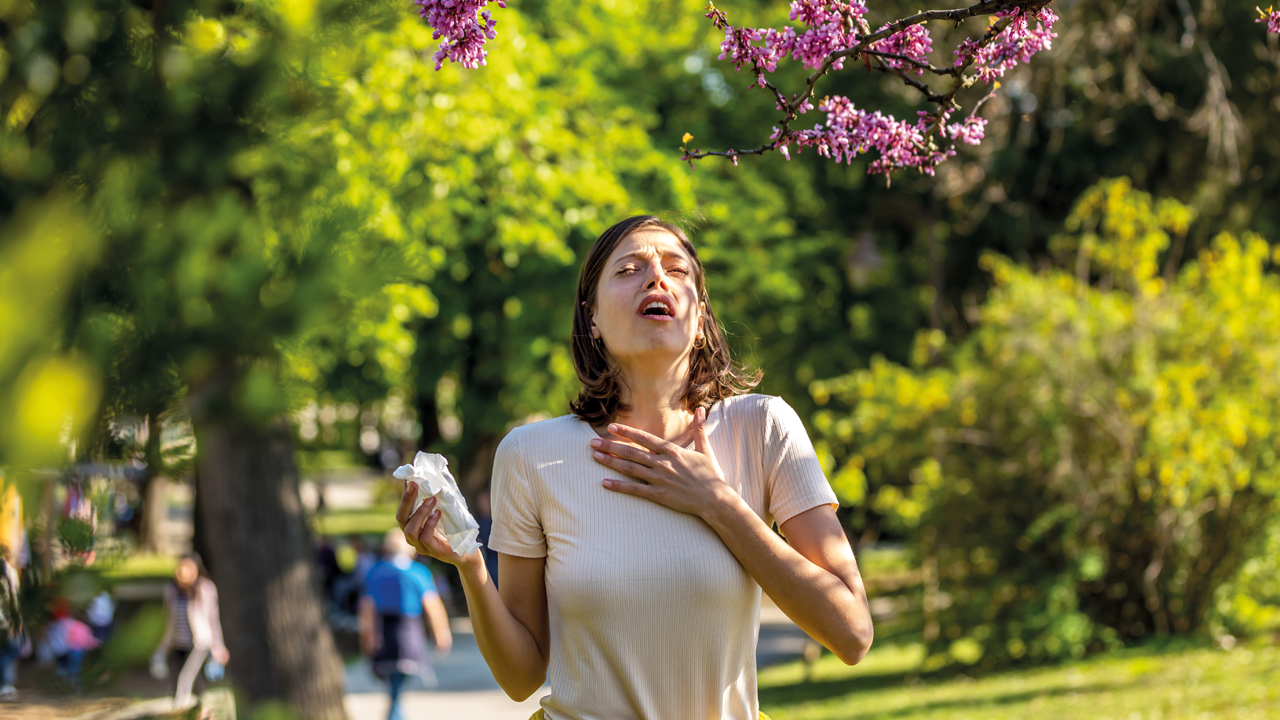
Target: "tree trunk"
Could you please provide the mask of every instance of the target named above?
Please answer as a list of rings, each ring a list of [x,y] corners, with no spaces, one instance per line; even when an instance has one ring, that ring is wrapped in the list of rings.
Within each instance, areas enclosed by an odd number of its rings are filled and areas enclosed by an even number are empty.
[[[152,409],[148,414],[146,420],[148,434],[144,449],[145,468],[143,477],[139,484],[142,505],[137,514],[137,528],[138,548],[144,552],[153,553],[159,552],[158,533],[159,526],[167,512],[164,500],[164,483],[161,477],[167,475],[163,463],[162,446],[161,442],[163,427],[159,409]]]
[[[167,495],[167,479],[163,476],[155,475],[149,471],[141,484],[142,502],[135,519],[138,523],[138,548],[144,553],[159,553],[166,549],[161,547],[159,529],[168,512]]]
[[[289,435],[281,420],[265,428],[219,416],[194,419],[198,445],[197,504],[214,581],[218,587],[226,642],[231,658],[228,668],[238,689],[255,705],[267,701],[284,702],[298,718],[309,720],[345,719],[343,700],[343,670],[322,611],[311,545],[305,522]],[[231,382],[224,380],[203,397],[208,405],[225,407]]]

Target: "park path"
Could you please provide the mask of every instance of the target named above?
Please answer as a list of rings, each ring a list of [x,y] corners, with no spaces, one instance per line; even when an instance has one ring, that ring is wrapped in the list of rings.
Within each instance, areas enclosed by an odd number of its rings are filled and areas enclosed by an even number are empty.
[[[406,720],[428,720],[434,718],[462,718],[466,720],[527,720],[539,707],[539,699],[550,691],[546,685],[531,698],[521,703],[512,702],[500,689],[483,661],[468,623],[455,620],[453,628],[454,646],[449,656],[436,660],[437,688],[428,689],[420,685],[402,695]],[[767,602],[762,608],[760,638],[757,650],[757,662],[759,667],[802,656],[807,637],[775,607]],[[347,690],[346,705],[351,720],[385,720],[388,706],[384,685],[374,677],[367,662],[362,660],[347,666],[346,673]]]

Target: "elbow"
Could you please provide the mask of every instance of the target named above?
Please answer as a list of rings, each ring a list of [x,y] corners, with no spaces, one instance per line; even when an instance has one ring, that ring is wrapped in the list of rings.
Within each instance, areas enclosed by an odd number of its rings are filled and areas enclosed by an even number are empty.
[[[866,624],[853,627],[842,643],[836,648],[832,648],[833,653],[845,664],[851,666],[856,665],[863,660],[870,649],[873,642],[874,633],[871,623],[867,622]]]
[[[516,702],[524,702],[540,689],[545,682],[545,672],[542,677],[531,676],[526,678],[509,679],[505,682],[499,682],[501,688],[510,699]]]

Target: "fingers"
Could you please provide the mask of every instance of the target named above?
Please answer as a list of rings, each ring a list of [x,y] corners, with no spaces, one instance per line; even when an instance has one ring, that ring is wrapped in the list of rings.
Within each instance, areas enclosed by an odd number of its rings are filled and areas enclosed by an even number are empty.
[[[695,429],[694,436],[695,450],[700,453],[707,454],[711,454],[711,450],[707,433],[707,412],[704,407],[700,407],[695,410]]]
[[[590,443],[597,451],[637,463],[653,467],[656,461],[654,453],[623,443],[594,438]]]
[[[434,509],[425,513],[423,520],[415,533],[411,535],[406,529],[406,536],[410,543],[420,554],[424,554],[441,559],[437,549],[442,539],[435,537],[441,515],[439,511]]]
[[[608,431],[636,442],[642,446],[656,453],[667,453],[676,448],[674,444],[643,431],[627,426],[615,423],[608,426]]]
[[[432,497],[424,501],[420,507],[412,513],[402,527],[407,540],[421,552],[425,546],[425,542],[421,538],[430,537],[430,534],[424,534],[424,530],[434,512],[436,505],[436,499]]]
[[[435,537],[436,530],[441,518],[441,514],[438,510],[434,509],[434,502],[433,508],[421,530],[418,537],[421,544],[424,548],[428,547],[428,540]]]
[[[657,479],[657,475],[651,467],[629,460],[610,455],[596,450],[592,455],[596,461],[610,468],[643,481],[651,481]]]
[[[616,492],[652,500],[655,499],[656,490],[654,487],[638,482],[613,479],[607,479],[602,482],[602,486],[607,489]]]
[[[406,481],[405,486],[402,492],[402,497],[396,511],[396,519],[399,526],[403,529],[405,526],[413,509],[413,505],[416,500],[418,493],[418,486],[415,482]]]

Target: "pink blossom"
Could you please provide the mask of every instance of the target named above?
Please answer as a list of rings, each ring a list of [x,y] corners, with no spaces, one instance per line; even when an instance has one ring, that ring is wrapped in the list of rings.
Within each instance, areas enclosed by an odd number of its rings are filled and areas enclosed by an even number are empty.
[[[904,56],[928,66],[930,53],[932,49],[932,39],[927,28],[922,24],[910,26],[873,44],[871,49],[880,52]],[[923,75],[923,68],[901,60],[890,58],[880,58],[887,66],[912,72],[919,76]],[[887,23],[881,30],[889,27]]]
[[[495,23],[485,5],[494,1],[499,7],[506,8],[506,0],[413,0],[415,5],[419,6],[419,13],[433,29],[433,39],[442,40],[434,56],[437,70],[441,69],[444,60],[448,59],[464,67],[474,69],[486,64],[487,53],[484,48],[486,41],[496,37]]]
[[[854,45],[858,42],[857,28],[867,9],[861,0],[795,0],[791,5],[790,18],[809,27],[801,32],[790,26],[781,29],[736,27],[729,24],[724,13],[714,8],[707,13],[717,28],[726,32],[719,59],[732,61],[736,70],[749,64],[757,74],[757,86],[764,86],[763,73],[775,71],[779,62],[790,56],[800,61],[809,69],[818,69],[830,54]],[[842,58],[833,63],[834,69],[842,69]]]
[[[964,123],[957,123],[946,126],[944,132],[953,139],[958,139],[967,144],[978,145],[984,139],[987,120],[977,116],[970,116],[965,119]]]
[[[1035,53],[1051,48],[1052,39],[1058,36],[1050,30],[1058,18],[1047,6],[1037,13],[1028,14],[1017,8],[997,13],[1000,17],[1013,17],[1012,22],[985,47],[978,48],[978,43],[967,39],[955,50],[957,66],[963,65],[972,53],[978,78],[989,83],[1000,77],[1019,62],[1028,62]],[[1030,27],[1030,21],[1033,17],[1036,21],[1035,29]]]
[[[1263,22],[1267,23],[1267,32],[1270,34],[1280,34],[1280,11],[1276,11],[1271,7],[1264,11],[1259,6],[1257,9],[1261,17],[1256,22]]]
[[[826,99],[818,109],[827,113],[827,124],[794,133],[790,137],[801,147],[815,147],[819,155],[841,162],[851,163],[857,156],[875,149],[880,156],[870,164],[869,172],[875,174],[888,174],[900,169],[913,167],[932,175],[934,166],[955,152],[951,150],[939,151],[927,139],[928,113],[914,125],[877,111],[872,113],[856,108],[847,97],[834,96]]]

